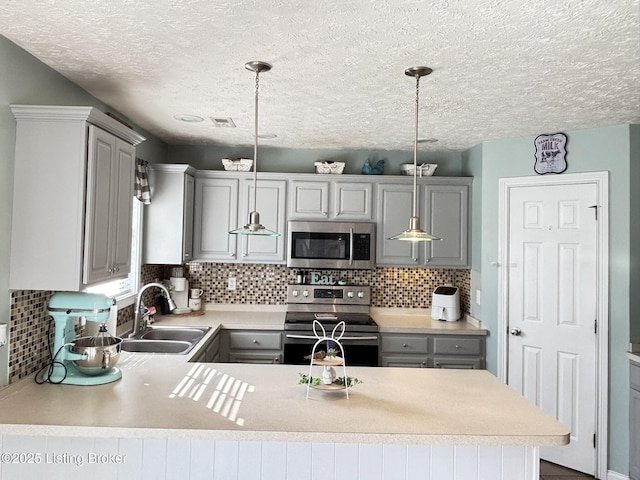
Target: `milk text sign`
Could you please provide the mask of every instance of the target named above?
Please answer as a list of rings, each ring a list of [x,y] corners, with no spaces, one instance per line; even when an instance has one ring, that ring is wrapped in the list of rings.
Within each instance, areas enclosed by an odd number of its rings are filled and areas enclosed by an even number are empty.
[[[555,173],[561,173],[565,171],[567,167],[566,156],[566,150],[567,138],[565,134],[559,133],[549,135],[540,135],[534,140],[535,148],[535,162],[534,169],[538,174]]]

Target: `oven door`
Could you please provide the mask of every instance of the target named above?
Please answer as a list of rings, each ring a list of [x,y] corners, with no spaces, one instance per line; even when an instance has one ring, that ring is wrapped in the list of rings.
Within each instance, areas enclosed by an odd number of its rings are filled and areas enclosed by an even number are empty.
[[[351,339],[344,338],[340,341],[344,350],[345,364],[348,366],[378,366],[378,361],[379,339],[378,334],[372,333],[366,333],[358,334],[350,331],[349,337],[361,337],[363,338]],[[304,357],[310,355],[317,338],[311,336],[309,331],[300,332],[290,331],[285,332],[283,364],[308,365],[310,360]],[[321,350],[327,351],[332,346],[323,345],[319,345],[316,351]],[[297,338],[297,336],[308,336],[312,338]]]

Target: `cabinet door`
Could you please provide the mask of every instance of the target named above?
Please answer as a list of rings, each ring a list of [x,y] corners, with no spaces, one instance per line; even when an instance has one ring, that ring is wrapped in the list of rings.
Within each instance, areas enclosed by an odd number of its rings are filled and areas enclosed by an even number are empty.
[[[377,203],[376,207],[377,231],[377,246],[376,265],[418,266],[418,250],[412,242],[389,240],[389,237],[402,232],[408,228],[413,205],[413,186],[406,184],[381,184],[377,184]]]
[[[290,205],[289,212],[289,219],[325,219],[329,217],[329,181],[300,181],[292,180],[289,184]]]
[[[205,260],[227,262],[236,260],[236,239],[234,235],[228,235],[229,231],[237,228],[238,197],[239,179],[227,179],[197,178],[195,184],[194,230],[193,247],[194,260]]]
[[[183,222],[183,262],[190,262],[193,256],[193,236],[194,214],[195,178],[190,175],[185,175],[184,182],[184,199]]]
[[[341,220],[372,220],[372,183],[333,182],[332,186],[333,192],[333,210],[335,217]]]
[[[114,243],[112,249],[113,254],[111,267],[113,277],[125,277],[131,272],[131,265],[132,224],[135,164],[135,148],[118,139],[116,143],[115,170],[113,177],[117,182],[112,186],[114,211],[114,228],[113,239]]]
[[[286,209],[285,205],[286,193],[286,180],[258,180],[257,187],[256,209],[260,214],[260,221],[267,229],[277,231],[280,235],[276,237],[266,236],[238,236],[242,251],[241,256],[242,260],[251,262],[284,263],[286,259],[284,244],[286,225]],[[254,193],[253,182],[247,179],[242,183],[242,205],[238,213],[240,217],[237,222],[248,222],[248,213],[253,210],[253,197]]]
[[[443,241],[427,242],[422,245],[423,250],[424,265],[431,267],[468,267],[468,185],[427,185],[422,187],[423,209],[427,220],[422,228],[434,235],[440,237]]]
[[[114,206],[111,201],[111,189],[114,182],[114,160],[116,149],[116,137],[93,126],[89,126],[89,135],[86,198],[86,221],[84,267],[83,283],[87,285],[109,279],[111,275],[111,248],[110,233],[113,227],[109,222],[112,222]]]

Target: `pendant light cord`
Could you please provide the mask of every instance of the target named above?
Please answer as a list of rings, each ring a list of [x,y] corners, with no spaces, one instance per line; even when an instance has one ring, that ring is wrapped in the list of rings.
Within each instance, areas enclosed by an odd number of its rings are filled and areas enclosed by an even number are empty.
[[[419,93],[419,89],[420,75],[415,75],[416,81],[416,88],[415,111],[415,125],[414,148],[414,167],[413,190],[413,217],[417,217],[417,202],[418,204],[417,195],[417,161],[418,139],[418,131]]]
[[[254,113],[254,157],[253,174],[254,172],[253,180],[254,184],[253,201],[253,207],[252,211],[257,211],[257,172],[258,150],[258,126],[259,84],[259,70],[256,70],[255,90]]]

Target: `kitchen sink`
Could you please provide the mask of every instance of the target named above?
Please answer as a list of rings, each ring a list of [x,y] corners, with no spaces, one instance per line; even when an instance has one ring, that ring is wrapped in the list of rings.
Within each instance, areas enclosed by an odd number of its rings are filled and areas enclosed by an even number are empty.
[[[210,329],[210,327],[191,327],[169,326],[151,326],[146,328],[134,337],[123,339],[122,346],[122,350],[127,352],[169,354],[185,354],[191,351]]]
[[[206,334],[210,327],[184,327],[162,326],[153,326],[147,328],[140,333],[136,338],[148,340],[171,340],[191,342],[197,342]]]
[[[195,344],[194,342],[171,340],[154,340],[130,338],[123,339],[121,349],[128,352],[147,353],[183,354],[187,353],[192,349]]]

